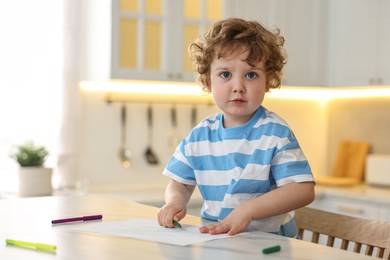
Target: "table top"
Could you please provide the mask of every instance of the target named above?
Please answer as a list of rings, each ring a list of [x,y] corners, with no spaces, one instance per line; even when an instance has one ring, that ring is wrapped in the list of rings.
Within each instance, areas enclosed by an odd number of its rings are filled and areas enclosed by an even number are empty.
[[[228,238],[209,241],[188,246],[179,246],[131,238],[83,232],[75,229],[86,222],[71,223],[52,226],[51,220],[73,216],[79,216],[103,214],[103,222],[117,221],[137,218],[156,219],[158,208],[104,195],[85,195],[83,196],[61,196],[9,199],[0,200],[0,239],[4,242],[0,247],[0,255],[2,260],[11,259],[92,259],[96,260],[105,259],[214,259],[222,258],[227,259],[334,259],[373,259],[366,256],[295,239],[288,238],[263,232],[252,232]],[[15,239],[56,245],[57,249],[54,253],[43,251],[5,245],[5,239]],[[201,218],[193,216],[188,216],[180,223],[200,226]],[[280,244],[282,251],[266,255],[262,255],[262,249]]]

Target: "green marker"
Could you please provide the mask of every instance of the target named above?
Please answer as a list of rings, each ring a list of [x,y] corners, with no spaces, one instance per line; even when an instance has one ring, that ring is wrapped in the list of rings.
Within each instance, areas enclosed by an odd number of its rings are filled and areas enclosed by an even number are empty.
[[[174,220],[173,219],[173,223],[176,227],[181,228],[182,227],[180,223]]]
[[[17,240],[10,239],[6,239],[6,244],[9,245],[19,246],[24,247],[33,248],[38,250],[51,251],[55,251],[57,247],[54,245],[50,245],[46,244],[29,242]]]
[[[262,250],[263,254],[268,254],[280,251],[281,250],[281,246],[277,245],[276,246],[272,246],[272,247],[265,248]]]

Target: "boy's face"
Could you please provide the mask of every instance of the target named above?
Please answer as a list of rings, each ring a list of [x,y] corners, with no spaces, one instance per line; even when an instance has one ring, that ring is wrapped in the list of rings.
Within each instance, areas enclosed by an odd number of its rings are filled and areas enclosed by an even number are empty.
[[[268,90],[266,82],[266,76],[264,62],[260,62],[253,67],[246,62],[247,53],[239,49],[226,56],[220,58],[214,57],[210,67],[210,88],[215,104],[224,112],[224,128],[239,126],[247,122],[262,103],[266,91]]]

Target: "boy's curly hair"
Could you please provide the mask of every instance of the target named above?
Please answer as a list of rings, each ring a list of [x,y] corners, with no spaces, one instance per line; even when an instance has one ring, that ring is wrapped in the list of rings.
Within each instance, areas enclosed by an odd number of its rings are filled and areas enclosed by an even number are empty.
[[[268,30],[259,23],[255,21],[248,21],[237,18],[229,18],[217,22],[205,33],[203,38],[198,38],[195,42],[190,45],[189,50],[195,68],[198,73],[198,80],[202,85],[203,91],[210,92],[209,86],[210,74],[210,65],[215,56],[219,58],[230,54],[238,49],[243,48],[248,54],[246,61],[249,65],[253,66],[259,62],[264,61],[268,88],[277,88],[281,86],[282,69],[286,62],[286,55],[283,47],[285,38],[281,36],[278,29],[273,32]]]

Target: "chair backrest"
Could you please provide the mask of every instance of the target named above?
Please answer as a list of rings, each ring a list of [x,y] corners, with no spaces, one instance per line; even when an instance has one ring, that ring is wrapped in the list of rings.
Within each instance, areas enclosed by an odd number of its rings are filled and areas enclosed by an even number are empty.
[[[319,243],[320,239],[320,235],[327,238],[326,245],[332,247],[336,247],[335,242],[336,239],[341,240],[341,249],[348,250],[348,246],[353,243],[353,252],[362,253],[361,249],[365,247],[365,255],[372,255],[376,252],[377,257],[386,259],[390,259],[390,222],[386,222],[364,219],[328,212],[307,207],[303,207],[295,211],[295,218],[298,228],[298,234],[302,239],[307,240],[304,233],[310,233],[312,238],[308,241],[315,243]]]

